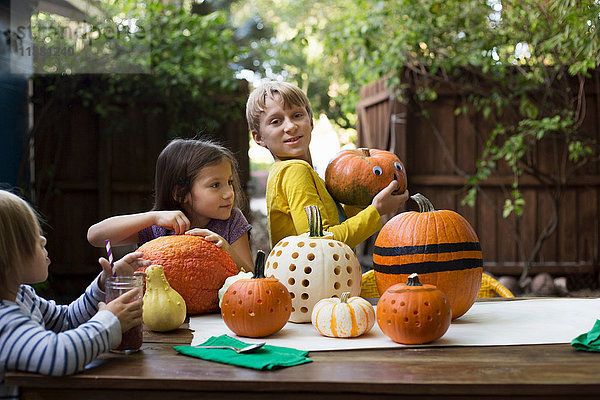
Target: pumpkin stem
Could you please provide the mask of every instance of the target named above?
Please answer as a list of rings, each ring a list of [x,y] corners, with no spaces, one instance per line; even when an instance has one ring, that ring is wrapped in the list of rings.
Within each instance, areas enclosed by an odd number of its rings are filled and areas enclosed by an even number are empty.
[[[407,282],[406,285],[409,286],[422,286],[422,284],[419,279],[417,273],[413,273],[407,278]]]
[[[318,206],[314,205],[309,206],[305,206],[304,208],[307,215],[309,227],[309,237],[324,237],[322,222],[321,215]]]
[[[258,250],[257,253],[255,260],[254,271],[253,279],[262,279],[266,278],[264,273],[266,256],[264,252],[262,250]]]
[[[368,148],[361,148],[359,150],[362,152],[362,156],[365,157],[370,157],[370,149]]]
[[[434,207],[432,204],[426,197],[419,193],[417,193],[409,197],[412,199],[418,204],[420,212],[422,213],[424,212],[428,212],[435,211]]]
[[[350,292],[343,292],[341,296],[340,301],[342,303],[346,303],[350,296]]]

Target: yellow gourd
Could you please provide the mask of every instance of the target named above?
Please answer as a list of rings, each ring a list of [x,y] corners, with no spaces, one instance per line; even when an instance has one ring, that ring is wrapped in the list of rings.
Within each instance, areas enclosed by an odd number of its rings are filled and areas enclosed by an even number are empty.
[[[143,322],[153,331],[164,332],[176,329],[184,322],[186,315],[186,304],[182,296],[170,286],[165,276],[162,265],[152,265],[145,269],[146,277],[146,288],[143,300]]]

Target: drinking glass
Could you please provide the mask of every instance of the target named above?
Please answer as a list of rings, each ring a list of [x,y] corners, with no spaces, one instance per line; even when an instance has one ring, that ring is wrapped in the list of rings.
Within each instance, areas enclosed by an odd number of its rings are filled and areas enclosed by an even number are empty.
[[[105,283],[106,289],[105,293],[106,295],[105,302],[108,303],[125,293],[136,288],[143,288],[145,274],[136,273],[132,276],[116,276],[107,278]],[[110,350],[113,352],[128,354],[138,351],[142,345],[143,337],[143,329],[142,324],[130,329],[122,334],[121,344],[117,348]],[[142,298],[142,290],[140,290],[140,295],[134,298],[132,301]]]

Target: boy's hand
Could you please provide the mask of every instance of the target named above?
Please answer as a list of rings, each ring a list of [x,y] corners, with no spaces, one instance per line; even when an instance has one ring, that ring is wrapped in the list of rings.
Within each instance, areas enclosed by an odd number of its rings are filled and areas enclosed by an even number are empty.
[[[189,220],[185,214],[182,211],[176,210],[174,211],[155,211],[155,224],[172,230],[177,234],[182,234],[189,229],[191,224]]]
[[[372,204],[377,210],[381,216],[391,213],[396,213],[399,207],[403,205],[409,198],[409,193],[406,189],[402,194],[396,195],[391,194],[398,188],[398,183],[395,179],[385,188],[380,191],[373,199]]]
[[[137,269],[151,265],[151,261],[142,258],[143,254],[142,252],[133,252],[126,255],[122,258],[114,263],[114,273],[109,262],[106,258],[100,258],[99,262],[103,270],[101,278],[99,281],[99,286],[102,291],[105,291],[105,283],[106,279],[114,274],[119,275],[126,275],[131,276]]]
[[[142,324],[142,309],[141,288],[137,288],[129,291],[108,303],[100,302],[98,306],[99,310],[103,310],[105,309],[111,312],[119,319],[121,326],[121,331],[125,332],[132,328]]]

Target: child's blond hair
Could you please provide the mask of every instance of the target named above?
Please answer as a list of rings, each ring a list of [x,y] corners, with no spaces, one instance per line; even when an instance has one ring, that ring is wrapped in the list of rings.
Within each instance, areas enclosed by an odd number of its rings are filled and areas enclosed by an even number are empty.
[[[0,190],[0,288],[3,292],[9,289],[9,284],[18,278],[18,270],[20,263],[30,258],[34,253],[36,248],[39,244],[39,239],[41,230],[38,216],[31,206],[24,200],[18,196],[5,190]]]
[[[271,81],[264,83],[255,89],[249,96],[246,106],[246,114],[249,130],[258,133],[260,132],[260,116],[265,110],[265,104],[267,99],[271,99],[277,101],[282,100],[285,108],[289,108],[292,106],[300,106],[305,108],[311,121],[313,117],[313,115],[309,100],[306,95],[301,89],[294,85],[286,82]]]

